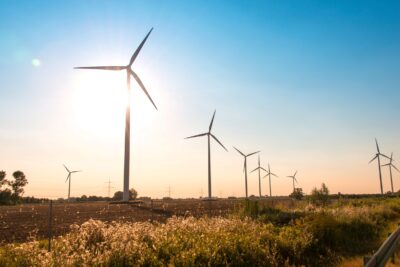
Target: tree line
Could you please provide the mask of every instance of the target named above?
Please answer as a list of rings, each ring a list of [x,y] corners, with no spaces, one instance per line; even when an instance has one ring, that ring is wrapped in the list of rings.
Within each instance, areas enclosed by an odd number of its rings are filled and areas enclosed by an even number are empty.
[[[7,179],[6,177],[7,175],[5,171],[0,171],[0,204],[6,205],[9,204],[17,204],[21,202],[24,191],[24,186],[28,185],[28,180],[23,172],[18,170],[12,174],[12,179]]]

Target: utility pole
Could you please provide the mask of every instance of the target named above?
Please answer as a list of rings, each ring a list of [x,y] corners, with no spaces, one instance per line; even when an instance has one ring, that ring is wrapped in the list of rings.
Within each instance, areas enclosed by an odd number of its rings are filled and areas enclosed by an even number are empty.
[[[108,198],[110,198],[111,188],[115,188],[111,186],[112,181],[111,183],[110,179],[109,177],[109,181],[105,183],[109,185],[107,186],[108,190]]]
[[[169,184],[168,189],[166,192],[168,193],[168,197],[171,198],[171,193],[172,191],[170,186]]]

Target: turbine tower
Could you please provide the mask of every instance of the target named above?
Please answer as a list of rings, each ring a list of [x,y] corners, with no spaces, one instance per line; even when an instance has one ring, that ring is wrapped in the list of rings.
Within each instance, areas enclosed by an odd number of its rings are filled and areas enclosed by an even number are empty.
[[[267,172],[264,168],[260,166],[260,157],[258,154],[258,167],[251,171],[252,172],[256,171],[257,170],[258,170],[259,184],[259,196],[262,197],[261,190],[261,170],[263,170]]]
[[[370,163],[376,159],[378,160],[378,165],[379,175],[380,185],[381,193],[383,196],[383,189],[382,178],[381,167],[380,160],[380,156],[387,157],[385,158],[391,159],[385,155],[381,153],[380,152],[379,146],[376,137],[375,140],[376,144],[377,152],[374,158],[368,162]]]
[[[65,182],[69,181],[68,192],[68,200],[70,199],[70,195],[71,181],[72,173],[82,172],[80,171],[82,170],[76,171],[71,171],[64,165],[63,165],[66,170],[68,173],[67,177],[65,181]]]
[[[296,177],[297,171],[296,171],[293,176],[287,176],[287,177],[292,179],[293,181],[293,192],[295,192],[295,182],[298,183]]]
[[[261,151],[257,151],[246,155],[239,150],[237,148],[233,147],[236,151],[244,157],[244,168],[243,168],[245,175],[245,192],[246,198],[248,198],[248,194],[247,177],[247,157],[248,157],[255,154],[260,152]]]
[[[277,175],[271,172],[270,168],[270,164],[268,164],[268,169],[267,173],[263,178],[267,177],[268,175],[269,177],[269,183],[270,197],[272,196],[271,183],[271,175],[277,177],[278,177]]]
[[[394,191],[393,185],[392,174],[392,167],[399,172],[400,172],[397,168],[392,162],[393,162],[393,153],[391,153],[390,162],[387,164],[381,165],[384,166],[388,166],[389,168],[390,174],[391,186],[391,190],[393,194]]]
[[[210,145],[210,141],[211,137],[216,141],[227,151],[228,151],[225,147],[211,132],[216,111],[215,110],[211,121],[211,122],[209,126],[209,131],[205,133],[200,134],[184,138],[187,139],[194,138],[196,137],[207,136],[208,140],[208,197],[210,200],[212,196],[211,183],[211,158]]]
[[[132,66],[134,62],[146,41],[153,29],[152,27],[151,29],[140,44],[132,56],[130,60],[128,65],[124,66],[102,66],[80,67],[75,67],[75,69],[91,69],[104,70],[115,71],[126,70],[127,79],[128,99],[128,104],[126,108],[125,127],[125,141],[124,164],[124,174],[123,197],[123,201],[129,201],[129,185],[130,151],[130,97],[131,85],[130,81],[132,76],[147,96],[153,105],[157,110],[156,106],[138,75],[132,70]]]

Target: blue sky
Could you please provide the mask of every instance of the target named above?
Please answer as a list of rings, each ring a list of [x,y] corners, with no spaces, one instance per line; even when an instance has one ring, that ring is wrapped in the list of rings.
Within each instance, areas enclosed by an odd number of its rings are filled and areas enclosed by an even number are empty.
[[[379,190],[376,166],[367,164],[374,152],[374,137],[378,138],[385,153],[400,153],[398,119],[400,115],[399,100],[400,64],[400,3],[396,1],[48,1],[0,1],[0,115],[0,168],[10,173],[18,168],[25,171],[30,182],[26,193],[40,196],[57,197],[65,196],[64,172],[61,163],[69,164],[85,170],[73,183],[73,194],[105,194],[104,184],[110,176],[117,190],[122,184],[123,126],[124,113],[120,103],[125,88],[123,74],[76,71],[72,67],[83,65],[126,65],[134,50],[150,28],[154,30],[134,66],[159,108],[157,113],[137,86],[133,84],[132,115],[132,184],[142,195],[163,196],[169,184],[177,196],[197,196],[202,187],[206,192],[206,139],[184,141],[183,137],[206,130],[213,111],[217,109],[215,133],[227,147],[234,145],[246,151],[261,150],[263,165],[270,164],[282,178],[274,182],[275,194],[290,193],[291,183],[285,177],[298,169],[300,185],[305,192],[325,181],[333,192],[373,193]],[[215,195],[243,195],[242,159],[231,150],[228,154],[213,145],[213,185]],[[251,177],[250,193],[258,193],[256,178]],[[385,172],[384,189],[388,191],[388,176]],[[32,66],[32,59],[40,60],[40,67]],[[400,179],[396,173],[395,187],[400,188]],[[249,164],[254,167],[256,163],[255,157]]]

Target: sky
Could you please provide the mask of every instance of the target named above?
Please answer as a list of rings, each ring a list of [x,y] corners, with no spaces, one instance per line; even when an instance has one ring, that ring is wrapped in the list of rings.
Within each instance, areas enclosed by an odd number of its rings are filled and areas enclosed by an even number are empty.
[[[72,176],[71,196],[107,195],[107,180],[111,180],[111,192],[122,190],[125,108],[127,102],[125,72],[74,70],[74,66],[125,65],[150,28],[154,29],[132,68],[140,77],[158,107],[157,112],[136,83],[132,82],[131,107],[131,171],[130,184],[142,196],[159,197],[166,196],[170,185],[172,197],[205,197],[207,190],[207,137],[185,140],[184,137],[207,131],[212,115],[216,109],[213,133],[230,151],[225,151],[214,141],[211,145],[212,179],[213,196],[244,196],[243,158],[234,150],[232,145],[246,153],[261,150],[261,165],[265,168],[270,164],[271,170],[280,177],[272,179],[272,195],[288,195],[292,190],[292,181],[287,177],[297,170],[298,186],[306,193],[325,182],[332,193],[376,193],[380,192],[377,162],[367,164],[376,152],[374,137],[378,139],[382,152],[387,154],[394,153],[394,159],[400,159],[399,91],[400,77],[400,1],[232,1],[104,1],[14,1],[2,0],[0,7],[0,170],[6,171],[10,179],[13,171],[20,170],[26,174],[29,183],[24,191],[26,196],[57,198],[67,196],[66,172],[62,163],[74,170],[83,170]],[[249,194],[258,195],[258,175],[255,171],[248,176]],[[390,189],[388,168],[383,168],[384,192]],[[393,181],[395,190],[400,190],[400,173],[394,172]],[[257,155],[248,158],[248,169],[253,170],[257,165]],[[268,180],[262,179],[262,194],[268,193]]]

